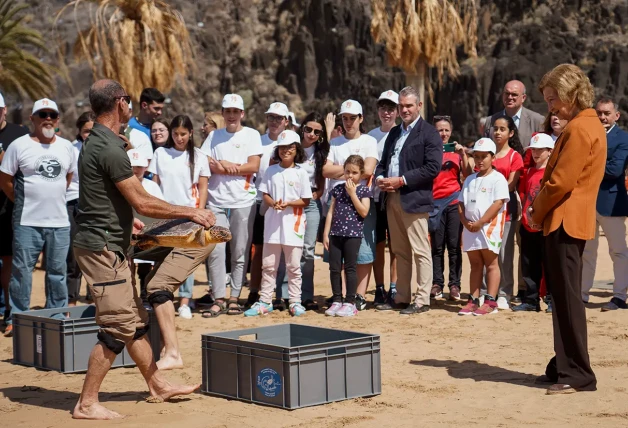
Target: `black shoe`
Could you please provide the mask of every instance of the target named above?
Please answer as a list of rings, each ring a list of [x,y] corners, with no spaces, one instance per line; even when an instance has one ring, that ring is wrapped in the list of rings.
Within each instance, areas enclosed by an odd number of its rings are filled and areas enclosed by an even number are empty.
[[[610,302],[604,305],[601,309],[602,312],[610,311],[620,309],[628,309],[628,306],[626,302],[616,297],[613,297]]]
[[[377,286],[376,288],[374,302],[375,305],[386,303],[386,292],[384,286]]]
[[[540,312],[540,305],[537,303],[536,305],[529,303],[525,302],[517,306],[513,306],[511,307],[512,311],[519,312],[523,311]]]
[[[308,299],[304,301],[302,301],[302,305],[306,310],[307,311],[315,311],[319,310],[319,307],[317,303],[315,303],[312,299]]]
[[[255,291],[251,291],[244,305],[244,309],[249,309],[253,304],[259,301],[259,293]]]
[[[326,299],[325,302],[328,307],[332,305],[333,303],[333,296],[330,296],[332,297]]]
[[[365,297],[358,294],[357,293],[355,300],[355,304],[358,311],[364,311],[366,308],[366,301]]]
[[[428,312],[431,308],[427,305],[419,306],[415,303],[411,303],[407,308],[400,311],[400,315],[411,315],[423,313]]]
[[[273,309],[276,310],[282,311],[286,310],[287,307],[289,307],[289,303],[287,306],[284,301],[285,300],[279,299],[275,299],[273,302]]]
[[[389,302],[392,301],[394,301],[397,293],[396,287],[391,287],[388,292],[387,298]]]
[[[212,294],[211,293],[207,293],[207,294],[200,298],[195,300],[195,304],[198,306],[211,306],[215,303],[215,299],[214,299]]]
[[[534,383],[537,384],[555,384],[558,380],[559,379],[554,379],[556,380],[549,378],[546,374],[539,376],[536,378]]]
[[[395,303],[394,301],[390,301],[383,304],[377,305],[375,306],[375,310],[380,311],[402,310],[407,308],[409,304],[403,303]]]

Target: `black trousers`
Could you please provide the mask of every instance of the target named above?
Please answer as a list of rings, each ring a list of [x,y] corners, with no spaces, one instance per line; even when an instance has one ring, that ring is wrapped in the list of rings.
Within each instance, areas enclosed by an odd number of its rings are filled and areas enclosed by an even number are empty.
[[[75,217],[78,211],[78,199],[66,202],[67,210],[70,226],[70,245],[68,253],[66,257],[67,273],[66,280],[68,292],[68,302],[77,302],[80,296],[80,290],[81,286],[82,274],[78,264],[74,256],[73,245],[73,239],[78,231],[78,227],[75,220]]]
[[[539,294],[541,283],[543,276],[543,267],[544,239],[543,232],[530,232],[522,226],[520,229],[520,239],[521,254],[520,254],[522,274],[526,287],[524,301],[529,304],[538,305],[539,301]]]
[[[137,270],[137,274],[139,278],[140,282],[140,297],[142,301],[147,301],[147,283],[146,279],[148,275],[152,271],[153,265],[149,263],[140,263],[136,265]]]
[[[450,205],[442,210],[439,229],[430,234],[432,251],[433,275],[433,284],[445,287],[444,271],[445,265],[444,261],[445,249],[447,250],[449,262],[449,279],[448,286],[460,286],[461,282],[462,268],[462,252],[461,248],[462,224],[458,212],[458,204]]]
[[[344,267],[346,279],[346,297],[345,302],[354,304],[357,291],[357,258],[361,242],[361,238],[353,237],[329,236],[329,256],[330,278],[334,302],[342,302],[342,267],[344,261]]]
[[[596,390],[596,378],[591,368],[588,351],[587,336],[587,326],[585,308],[581,296],[581,287],[582,255],[586,241],[569,236],[562,226],[544,238],[544,264],[546,281],[551,292],[553,307],[552,316],[553,324],[555,357],[551,359],[546,369],[546,375],[555,382],[562,384],[567,384],[577,389],[588,391]]]

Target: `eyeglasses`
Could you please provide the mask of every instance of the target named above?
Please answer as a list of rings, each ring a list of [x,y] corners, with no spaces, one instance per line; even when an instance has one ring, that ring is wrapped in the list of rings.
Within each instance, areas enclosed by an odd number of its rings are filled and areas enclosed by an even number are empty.
[[[128,104],[129,104],[131,100],[131,96],[127,95],[123,95],[125,96],[118,96],[113,98],[115,99],[119,99],[123,100]]]
[[[322,134],[322,130],[314,129],[312,127],[308,126],[304,126],[303,131],[304,129],[304,133],[312,133],[316,136],[318,137],[319,136]]]
[[[433,120],[434,124],[440,121],[445,121],[451,124],[452,120],[451,121],[451,116],[447,115],[437,115],[433,117]]]
[[[518,98],[521,94],[509,92],[504,92],[503,95],[507,98],[513,97],[514,98]]]
[[[39,118],[44,119],[50,119],[55,120],[59,118],[59,113],[55,112],[39,111],[37,114]]]
[[[273,115],[270,114],[266,116],[268,121],[271,122],[279,122],[283,120],[285,118],[281,116]]]

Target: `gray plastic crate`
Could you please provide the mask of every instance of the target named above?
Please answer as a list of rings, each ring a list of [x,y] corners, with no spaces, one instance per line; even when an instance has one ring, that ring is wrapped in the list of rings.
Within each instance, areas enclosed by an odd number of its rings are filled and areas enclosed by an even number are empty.
[[[97,335],[99,329],[95,320],[95,305],[54,309],[34,310],[13,315],[13,363],[42,369],[58,371],[64,373],[86,372],[90,354],[94,346],[98,342]],[[161,337],[158,323],[153,311],[149,311],[149,326],[148,336],[156,361],[159,357]],[[112,367],[133,367],[135,364],[125,348],[123,352],[116,357]],[[57,319],[51,317],[61,313],[70,313],[70,319]]]
[[[375,335],[295,324],[284,324],[272,326],[202,335],[203,377],[202,392],[214,395],[289,409],[294,409],[353,398],[381,394],[380,337]]]

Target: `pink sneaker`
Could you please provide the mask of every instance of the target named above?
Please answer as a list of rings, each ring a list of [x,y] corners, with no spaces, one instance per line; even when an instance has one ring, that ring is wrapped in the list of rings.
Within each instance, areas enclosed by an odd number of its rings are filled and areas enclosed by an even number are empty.
[[[342,303],[338,302],[334,302],[325,312],[325,315],[330,316],[336,316],[337,312],[342,308]]]
[[[479,300],[470,298],[469,299],[467,303],[458,313],[458,315],[465,316],[467,315],[471,315],[477,310],[479,306],[478,307]]]
[[[356,315],[358,311],[356,305],[354,304],[348,303],[344,303],[341,309],[336,312],[336,316],[341,317],[351,317]]]
[[[481,316],[498,313],[498,311],[497,302],[486,299],[485,298],[484,304],[473,312],[473,315],[477,316]]]

